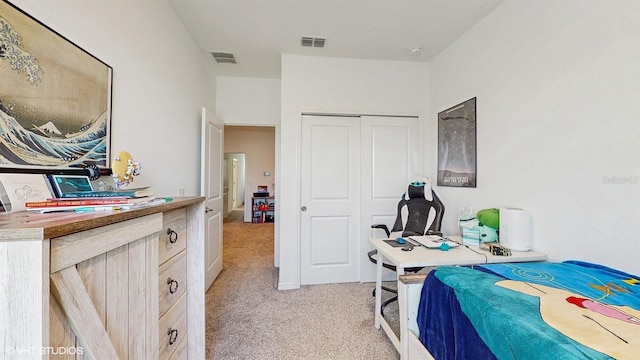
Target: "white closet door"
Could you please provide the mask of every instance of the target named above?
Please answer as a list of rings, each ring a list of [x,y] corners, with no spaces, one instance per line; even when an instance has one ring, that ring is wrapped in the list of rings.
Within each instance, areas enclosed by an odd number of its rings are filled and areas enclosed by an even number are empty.
[[[358,281],[361,255],[358,242],[359,236],[360,208],[360,119],[356,117],[310,116],[304,115],[302,119],[301,150],[301,205],[300,214],[301,284],[311,284],[349,282]]]
[[[361,137],[362,149],[361,174],[361,235],[359,247],[361,248],[361,282],[375,281],[375,266],[368,260],[367,253],[371,248],[368,239],[374,237],[379,238],[385,236],[384,231],[371,229],[371,224],[385,224],[391,229],[395,220],[398,201],[406,189],[407,184],[420,175],[419,161],[420,157],[418,138],[418,117],[401,117],[361,116],[361,123],[362,133]]]

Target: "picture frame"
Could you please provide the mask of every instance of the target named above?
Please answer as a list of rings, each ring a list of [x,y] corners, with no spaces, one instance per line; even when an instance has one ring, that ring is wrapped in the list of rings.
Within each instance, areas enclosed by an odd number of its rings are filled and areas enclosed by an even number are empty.
[[[476,97],[475,97],[438,113],[438,154],[437,185],[442,186],[475,188],[477,184],[477,148]]]
[[[4,131],[0,136],[0,168],[55,169],[95,166],[107,169],[110,165],[111,100],[113,72],[111,67],[6,0],[0,0],[0,101],[0,126],[4,127]]]
[[[0,173],[0,214],[5,213],[16,212],[26,210],[25,202],[33,202],[44,201],[52,197],[50,186],[45,175],[41,174],[27,174],[5,173]]]

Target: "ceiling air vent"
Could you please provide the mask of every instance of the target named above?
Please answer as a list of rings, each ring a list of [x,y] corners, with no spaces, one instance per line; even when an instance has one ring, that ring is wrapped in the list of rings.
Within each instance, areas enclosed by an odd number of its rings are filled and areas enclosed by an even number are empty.
[[[235,57],[232,53],[218,52],[211,52],[212,56],[213,56],[217,63],[224,63],[237,64]]]
[[[326,39],[325,38],[311,37],[304,37],[304,35],[301,39],[301,44],[302,46],[311,47],[320,47],[320,48],[324,47]]]

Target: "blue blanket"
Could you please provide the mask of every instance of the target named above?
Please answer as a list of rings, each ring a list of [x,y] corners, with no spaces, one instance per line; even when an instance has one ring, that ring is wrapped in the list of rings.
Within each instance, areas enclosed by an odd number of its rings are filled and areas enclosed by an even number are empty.
[[[484,265],[473,268],[442,266],[431,272],[425,281],[417,317],[421,340],[436,359],[537,359],[541,358],[594,359],[624,358],[633,347],[640,331],[640,286],[639,277],[595,264],[573,261],[561,263],[529,263]]]

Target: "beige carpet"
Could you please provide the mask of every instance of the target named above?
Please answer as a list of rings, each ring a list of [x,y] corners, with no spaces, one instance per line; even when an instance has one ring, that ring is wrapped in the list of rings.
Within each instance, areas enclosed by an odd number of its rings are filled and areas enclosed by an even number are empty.
[[[278,271],[273,265],[273,223],[260,224],[242,223],[241,218],[235,211],[225,220],[223,236],[224,240],[223,270],[206,295],[207,349],[207,359],[307,359],[311,360],[370,359],[399,359],[399,355],[383,332],[374,328],[373,312],[374,302],[371,292],[374,285],[354,283],[304,286],[297,290],[277,291]],[[397,307],[389,306],[389,312],[397,311]]]

